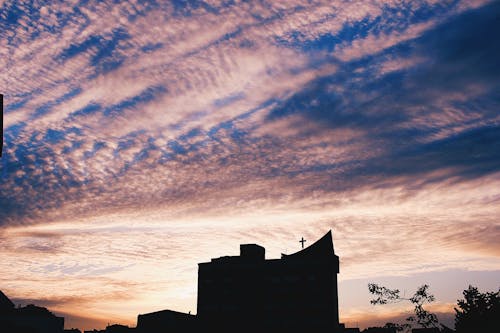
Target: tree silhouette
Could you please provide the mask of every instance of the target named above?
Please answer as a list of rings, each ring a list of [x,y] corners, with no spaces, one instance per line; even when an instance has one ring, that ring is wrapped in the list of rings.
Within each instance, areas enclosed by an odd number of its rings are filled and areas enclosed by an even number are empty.
[[[391,289],[369,282],[368,287],[370,293],[377,297],[370,301],[372,305],[394,303],[404,301],[408,301],[414,305],[414,310],[415,316],[411,316],[406,319],[409,323],[405,324],[399,324],[387,323],[394,326],[399,331],[410,329],[414,322],[424,328],[437,328],[438,322],[436,315],[425,310],[423,306],[426,303],[434,302],[435,297],[428,292],[429,286],[425,284],[418,288],[412,297],[408,298],[401,296],[399,289]]]
[[[469,288],[463,291],[464,299],[457,300],[458,309],[454,308],[456,313],[455,322],[455,328],[457,333],[482,332],[492,331],[492,332],[500,327],[500,289],[496,292],[489,292],[483,293],[479,292],[477,288],[469,285]]]

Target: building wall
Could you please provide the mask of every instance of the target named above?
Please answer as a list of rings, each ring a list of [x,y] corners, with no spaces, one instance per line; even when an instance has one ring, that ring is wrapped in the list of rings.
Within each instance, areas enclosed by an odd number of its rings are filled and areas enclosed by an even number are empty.
[[[201,321],[225,331],[239,331],[334,332],[339,327],[338,308],[337,276],[339,265],[338,257],[333,253],[333,244],[328,250],[320,249],[273,260],[266,260],[262,257],[225,257],[213,260],[212,262],[199,264],[198,289],[198,315]]]
[[[137,323],[137,332],[144,333],[162,332],[175,333],[185,333],[198,332],[197,321],[197,316],[192,315],[169,310],[164,310],[157,312],[139,315]]]
[[[10,316],[0,316],[0,331],[3,332],[2,327],[10,327],[5,332],[15,333],[16,332],[48,333],[62,333],[64,325],[64,318],[60,317],[49,317],[27,316],[20,316],[12,315]]]

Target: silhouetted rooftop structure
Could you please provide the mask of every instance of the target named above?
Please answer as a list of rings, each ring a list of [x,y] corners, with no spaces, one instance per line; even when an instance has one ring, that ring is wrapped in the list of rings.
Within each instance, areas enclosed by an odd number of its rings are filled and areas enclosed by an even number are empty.
[[[137,326],[137,332],[156,332],[163,331],[171,333],[188,333],[197,331],[197,316],[176,311],[166,310],[145,314],[138,315]]]
[[[131,328],[127,326],[118,324],[113,324],[107,326],[104,332],[109,333],[127,333],[135,331],[135,328]]]
[[[62,333],[64,325],[64,318],[56,316],[45,308],[36,306],[31,304],[24,307],[15,308],[12,302],[0,291],[1,296],[0,297],[2,305],[2,311],[0,311],[0,332],[19,333]]]
[[[100,330],[95,329],[91,330],[85,330],[84,333],[128,333],[135,332],[137,328],[132,328],[125,325],[117,324],[113,324],[111,325],[107,325],[106,329]],[[154,332],[158,332],[156,331],[151,331]]]
[[[6,311],[11,311],[15,306],[9,298],[1,291],[0,292],[0,313]]]
[[[240,256],[226,256],[213,259],[209,262],[199,264],[198,283],[198,302],[197,315],[203,326],[225,332],[306,332],[336,332],[341,331],[338,314],[337,275],[339,271],[339,259],[334,252],[331,230],[319,240],[305,249],[290,255],[282,255],[281,259],[265,260],[265,248],[255,244],[244,244],[240,246]]]

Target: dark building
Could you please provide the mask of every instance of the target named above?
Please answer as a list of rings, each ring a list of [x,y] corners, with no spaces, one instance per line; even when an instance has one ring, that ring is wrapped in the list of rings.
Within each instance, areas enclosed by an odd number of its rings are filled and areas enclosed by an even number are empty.
[[[56,333],[63,332],[64,322],[64,318],[55,316],[55,315],[45,308],[32,305],[28,305],[24,307],[15,308],[13,303],[0,291],[0,332],[19,333]]]
[[[113,325],[108,325],[105,329],[101,330],[93,329],[95,330],[87,330],[83,332],[85,333],[129,333],[134,332],[137,330],[135,328],[131,328],[127,326],[118,324],[111,324]],[[157,331],[153,331],[151,332],[155,332]]]
[[[106,333],[127,333],[134,332],[135,330],[135,328],[131,328],[125,325],[115,324],[111,325],[108,325],[105,330]]]
[[[1,291],[0,292],[0,314],[3,313],[12,311],[15,307],[14,303]]]
[[[244,244],[240,246],[240,256],[228,256],[212,259],[210,263],[199,263],[197,316],[202,326],[221,332],[341,332],[343,327],[339,324],[338,307],[337,276],[339,272],[339,258],[334,252],[331,230],[325,236],[305,249],[290,255],[282,255],[281,259],[265,260],[265,248],[255,244]]]
[[[194,315],[168,310],[139,315],[137,322],[137,332],[158,332],[163,331],[171,333],[189,333],[198,331],[197,322],[197,317]]]

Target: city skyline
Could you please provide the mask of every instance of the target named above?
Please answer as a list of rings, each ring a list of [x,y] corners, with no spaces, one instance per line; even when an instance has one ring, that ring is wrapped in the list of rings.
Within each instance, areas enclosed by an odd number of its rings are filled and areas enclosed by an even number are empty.
[[[4,96],[4,144],[0,167],[0,289],[17,304],[35,303],[65,317],[67,327],[102,328],[108,323],[134,324],[137,314],[166,309],[196,313],[196,264],[223,255],[237,255],[239,244],[256,243],[266,247],[266,258],[279,258],[282,253],[293,253],[308,245],[332,228],[336,254],[340,255],[339,292],[340,321],[350,326],[381,324],[411,309],[404,304],[376,307],[369,304],[368,282],[376,282],[411,293],[426,282],[437,301],[430,307],[448,321],[462,292],[471,283],[483,291],[498,290],[500,278],[500,112],[500,47],[497,42],[499,3],[491,1],[258,1],[82,1],[0,1],[0,91]]]

